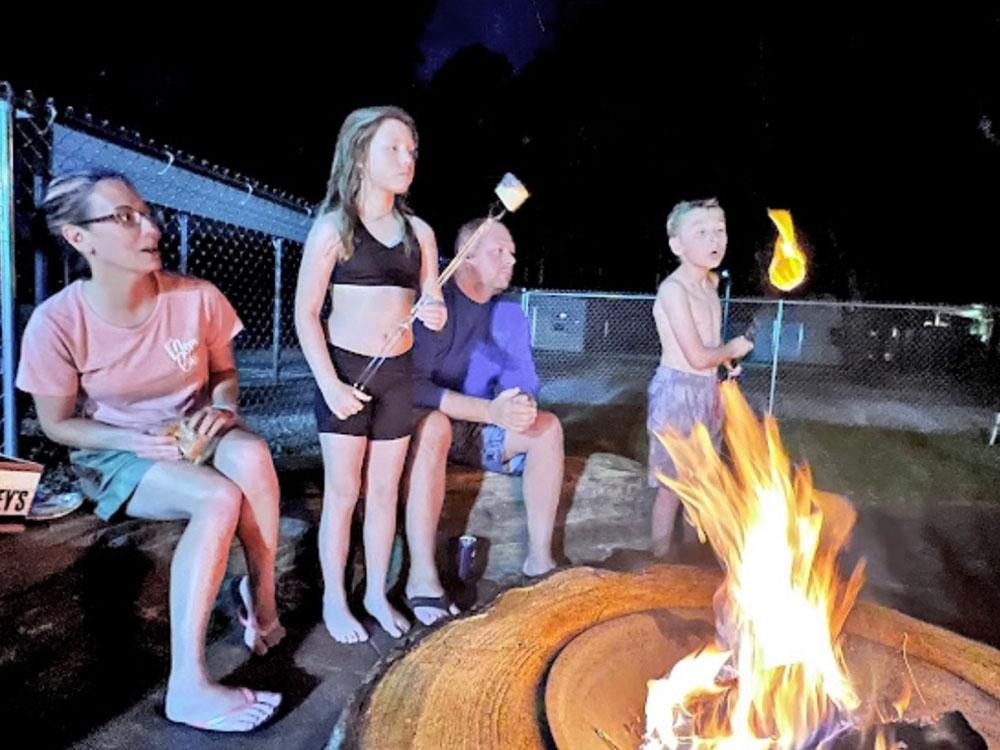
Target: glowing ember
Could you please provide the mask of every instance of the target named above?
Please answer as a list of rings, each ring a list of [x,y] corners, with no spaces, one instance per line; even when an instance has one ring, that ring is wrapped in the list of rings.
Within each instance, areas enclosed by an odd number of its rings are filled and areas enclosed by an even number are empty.
[[[725,579],[715,597],[717,642],[679,662],[667,678],[650,682],[646,707],[647,731],[644,748],[808,748],[851,727],[859,701],[845,668],[838,637],[863,581],[862,563],[846,579],[840,576],[836,562],[856,519],[852,507],[839,497],[814,489],[808,468],[792,468],[773,417],[760,423],[734,383],[723,383],[722,397],[727,416],[725,435],[732,462],[724,464],[714,449],[708,431],[699,424],[688,440],[675,433],[660,437],[677,466],[678,479],[660,477],[680,498],[703,539],[707,538],[725,568]]]
[[[790,212],[782,209],[768,209],[768,215],[777,228],[779,235],[775,242],[774,253],[769,268],[769,279],[774,286],[783,291],[791,291],[802,283],[806,275],[806,257],[798,245]]]

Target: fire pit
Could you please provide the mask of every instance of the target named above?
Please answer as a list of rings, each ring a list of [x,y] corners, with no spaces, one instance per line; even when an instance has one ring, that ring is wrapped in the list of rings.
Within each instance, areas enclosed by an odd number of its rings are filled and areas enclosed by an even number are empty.
[[[353,746],[364,748],[467,748],[474,750],[509,748],[634,748],[643,730],[642,707],[648,675],[662,676],[674,661],[713,633],[711,599],[722,578],[718,572],[682,566],[655,566],[639,574],[623,574],[584,568],[567,570],[529,588],[510,590],[485,612],[451,623],[434,633],[390,667],[354,716]],[[905,718],[932,717],[942,709],[961,711],[992,747],[1000,744],[1000,651],[882,607],[863,602],[855,606],[845,625],[847,661],[865,691],[866,664],[900,665],[904,634],[909,662],[927,705],[915,696]],[[619,690],[611,690],[612,697],[593,702],[598,684],[621,686],[626,672],[637,674],[639,685]],[[623,628],[617,645],[605,650],[605,629]],[[656,646],[644,645],[635,633],[648,634]],[[641,623],[617,618],[640,613]]]
[[[365,747],[490,748],[534,748],[547,742],[565,750],[641,747],[646,750],[778,748],[800,750],[832,747],[941,747],[934,736],[946,732],[962,735],[955,747],[984,747],[966,720],[992,744],[1000,743],[1000,653],[875,604],[854,606],[865,576],[863,561],[844,574],[841,555],[857,517],[848,501],[815,488],[808,467],[792,465],[773,418],[758,419],[733,382],[722,385],[727,459],[722,459],[704,425],[696,425],[690,436],[672,432],[659,436],[676,466],[675,476],[657,475],[682,500],[686,512],[723,565],[725,576],[691,568],[658,567],[638,577],[574,570],[531,588],[506,594],[487,614],[449,625],[393,668],[375,691],[363,718],[362,742]],[[918,726],[952,710],[962,713],[931,729]]]

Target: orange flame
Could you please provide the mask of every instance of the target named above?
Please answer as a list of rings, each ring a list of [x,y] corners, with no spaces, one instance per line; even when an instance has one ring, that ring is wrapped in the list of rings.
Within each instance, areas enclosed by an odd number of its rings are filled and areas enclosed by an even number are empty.
[[[700,536],[710,542],[725,569],[725,579],[715,597],[717,643],[680,661],[668,677],[648,684],[646,748],[796,748],[813,744],[849,726],[860,701],[846,672],[838,637],[863,582],[862,562],[846,580],[839,575],[837,559],[850,534],[857,514],[843,498],[816,490],[807,467],[792,468],[773,417],[759,422],[734,382],[721,385],[731,466],[722,462],[704,425],[697,425],[689,439],[673,432],[660,437],[677,467],[677,480],[659,476],[681,499]]]
[[[782,209],[768,209],[768,215],[777,228],[779,235],[775,242],[775,248],[769,268],[769,279],[774,286],[783,291],[791,291],[802,283],[806,275],[806,257],[797,242],[790,212]]]

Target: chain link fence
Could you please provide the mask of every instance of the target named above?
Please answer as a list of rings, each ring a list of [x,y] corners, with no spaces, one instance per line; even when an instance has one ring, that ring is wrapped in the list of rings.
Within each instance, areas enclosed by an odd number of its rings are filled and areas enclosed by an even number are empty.
[[[140,135],[68,110],[58,110],[53,102],[38,102],[29,95],[19,98],[11,96],[12,187],[15,241],[12,259],[15,268],[12,340],[3,339],[5,354],[14,350],[32,308],[77,277],[83,269],[72,259],[52,255],[47,245],[38,245],[30,229],[33,213],[52,175],[87,168],[112,169],[127,175],[157,214],[162,229],[161,250],[164,267],[203,278],[217,285],[236,309],[246,328],[234,341],[241,380],[241,411],[251,427],[267,437],[275,453],[312,452],[318,448],[311,416],[311,376],[298,345],[293,322],[294,289],[305,237],[312,220],[307,202],[163,145],[143,140]],[[17,434],[36,434],[30,400],[21,396],[16,404],[21,429],[4,443],[6,452],[17,452]],[[13,393],[13,374],[3,380],[4,396]]]
[[[998,353],[993,309],[977,305],[964,307],[749,299],[723,300],[726,339],[753,328],[754,350],[743,363],[742,387],[757,410],[770,410],[779,417],[934,432],[988,429],[1000,401],[997,380]],[[654,296],[532,290],[522,292],[522,304],[532,326],[532,342],[543,385],[541,399],[549,403],[645,404],[645,389],[660,358],[660,347],[652,315]]]
[[[247,328],[235,341],[241,380],[242,410],[251,427],[266,437],[276,454],[314,453],[318,448],[311,412],[312,381],[292,325],[294,286],[311,217],[306,202],[104,122],[0,89],[1,186],[8,215],[0,224],[0,254],[3,260],[2,384],[4,452],[18,453],[17,436],[37,434],[29,400],[13,392],[13,370],[20,333],[33,307],[73,279],[78,272],[69,261],[35,245],[28,224],[50,176],[73,169],[100,167],[123,171],[162,217],[164,266],[210,280],[230,299]],[[882,305],[863,303],[727,299],[723,309],[727,337],[743,332],[755,322],[754,350],[744,363],[743,387],[755,407],[784,417],[933,431],[986,429],[998,404],[995,311],[983,306]],[[645,388],[661,355],[652,315],[653,295],[525,290],[520,299],[532,325],[532,341],[543,386],[541,400],[551,404],[645,404]]]

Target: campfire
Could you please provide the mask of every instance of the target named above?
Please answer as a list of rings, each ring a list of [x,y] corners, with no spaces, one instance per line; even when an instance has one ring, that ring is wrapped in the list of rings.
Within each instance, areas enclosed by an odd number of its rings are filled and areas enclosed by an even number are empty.
[[[863,562],[845,575],[837,565],[856,518],[852,507],[840,497],[815,489],[808,467],[793,468],[780,439],[777,423],[768,415],[761,424],[734,383],[724,383],[721,394],[727,416],[725,434],[729,461],[717,455],[707,430],[699,425],[688,439],[675,433],[660,436],[678,468],[677,478],[659,477],[679,495],[702,540],[710,543],[724,569],[724,579],[713,600],[716,634],[712,642],[676,663],[668,677],[650,682],[646,708],[645,750],[757,748],[783,750],[829,746],[837,738],[863,730],[891,703],[900,717],[915,685],[905,684],[901,695],[889,696],[878,705],[863,706],[854,682],[846,667],[839,637],[863,582]],[[878,747],[894,747],[893,731],[887,730],[873,740]]]
[[[660,564],[631,574],[582,567],[564,571],[532,586],[509,591],[483,612],[446,624],[392,663],[385,674],[342,715],[330,747],[498,750],[504,748],[583,750],[749,748],[812,750],[942,750],[1000,745],[1000,651],[886,608],[857,600],[864,567],[842,570],[841,554],[856,518],[845,499],[815,489],[808,468],[793,468],[772,418],[758,421],[733,383],[723,389],[728,416],[726,460],[720,459],[703,429],[686,439],[664,436],[679,471],[672,483],[692,520],[717,552],[724,571]]]

